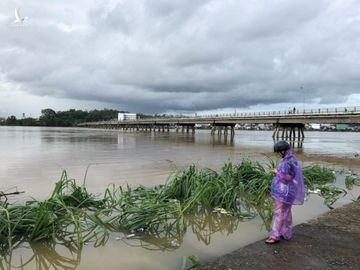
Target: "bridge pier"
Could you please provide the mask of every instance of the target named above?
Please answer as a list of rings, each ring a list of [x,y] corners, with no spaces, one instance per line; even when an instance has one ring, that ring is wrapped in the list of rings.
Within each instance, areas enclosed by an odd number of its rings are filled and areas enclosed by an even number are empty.
[[[305,137],[304,134],[304,124],[284,123],[276,123],[272,137],[275,138],[288,139],[293,140],[297,137],[298,138],[300,139]],[[280,131],[282,131],[281,136],[279,136]],[[296,127],[298,131],[296,136]],[[289,130],[289,134],[288,132]]]
[[[292,149],[293,148],[302,148],[303,146],[304,138],[296,138],[298,139],[290,140],[288,141]],[[283,139],[281,138],[273,138],[273,140],[274,144],[280,140],[278,139]]]
[[[176,131],[176,132],[180,132],[179,131],[181,127],[181,132],[183,133],[187,132],[185,133],[190,133],[190,129],[191,131],[191,133],[195,133],[195,124],[180,124],[182,125],[178,125],[175,127]],[[167,131],[170,132],[170,125],[165,126],[167,127]]]
[[[212,125],[211,131],[211,135],[214,135],[217,129],[218,133],[218,135],[222,135],[222,132],[224,135],[228,135],[230,129],[230,134],[232,138],[235,134],[235,124],[215,124],[217,125]]]

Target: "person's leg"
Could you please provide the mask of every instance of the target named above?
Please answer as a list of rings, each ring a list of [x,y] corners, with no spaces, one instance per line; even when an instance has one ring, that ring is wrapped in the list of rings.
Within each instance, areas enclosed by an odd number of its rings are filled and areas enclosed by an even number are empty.
[[[281,235],[287,240],[290,240],[292,237],[292,210],[291,212],[292,205],[290,204],[284,204],[283,207],[283,215],[284,219],[283,224],[281,231]]]
[[[269,238],[271,238],[275,240],[279,240],[280,238],[283,225],[284,221],[283,210],[284,203],[283,203],[279,201],[275,200],[274,204],[273,213],[273,219],[272,230],[269,236]]]

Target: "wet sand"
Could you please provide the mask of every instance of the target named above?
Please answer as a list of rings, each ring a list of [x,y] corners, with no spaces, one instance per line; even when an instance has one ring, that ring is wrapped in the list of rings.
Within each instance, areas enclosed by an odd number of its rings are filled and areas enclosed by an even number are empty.
[[[314,164],[321,164],[325,166],[332,166],[337,169],[342,170],[340,169],[346,168],[350,170],[358,171],[360,168],[360,159],[350,155],[342,157],[331,156],[327,156],[316,154],[310,154],[312,155],[306,154],[300,155],[298,154],[299,159],[307,164],[311,163]]]
[[[357,201],[340,208],[332,210],[315,219],[309,221],[298,225],[294,227],[294,238],[290,241],[283,240],[274,245],[267,245],[261,240],[228,254],[195,269],[204,270],[225,270],[248,269],[274,269],[272,270],[292,269],[359,269],[360,261],[359,251],[360,245],[360,201],[358,197]]]

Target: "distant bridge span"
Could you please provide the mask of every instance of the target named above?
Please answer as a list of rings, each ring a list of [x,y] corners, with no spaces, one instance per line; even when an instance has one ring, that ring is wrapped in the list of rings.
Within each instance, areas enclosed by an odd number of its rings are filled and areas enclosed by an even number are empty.
[[[234,128],[236,124],[274,124],[274,130],[273,137],[292,138],[303,138],[304,134],[303,130],[306,123],[331,124],[360,124],[360,107],[353,107],[309,110],[301,112],[297,111],[294,113],[277,111],[269,112],[238,113],[219,115],[205,115],[189,117],[152,118],[122,121],[113,120],[109,121],[91,122],[79,124],[82,127],[100,128],[121,129],[128,129],[149,131],[153,130],[164,131],[169,131],[170,127],[175,127],[177,131],[180,129],[187,132],[195,132],[195,124],[205,125],[209,125],[213,128],[211,132],[213,135],[217,129],[218,133],[223,131],[225,135],[230,131],[231,135],[234,135]],[[297,137],[295,132],[296,128],[298,132]]]

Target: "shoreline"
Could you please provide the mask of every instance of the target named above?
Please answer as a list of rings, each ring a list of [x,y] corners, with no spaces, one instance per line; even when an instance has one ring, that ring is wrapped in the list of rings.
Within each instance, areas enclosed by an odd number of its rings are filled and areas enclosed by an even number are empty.
[[[281,240],[280,243],[273,245],[266,245],[263,240],[258,241],[208,262],[196,268],[200,270],[226,270],[249,269],[273,269],[277,270],[290,269],[357,269],[360,264],[359,250],[360,246],[360,199],[357,200],[342,207],[331,210],[320,216],[298,225],[294,226],[294,238],[290,241]]]

